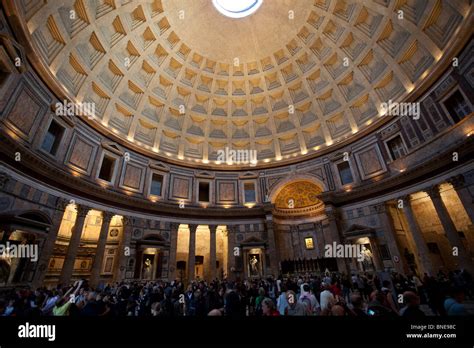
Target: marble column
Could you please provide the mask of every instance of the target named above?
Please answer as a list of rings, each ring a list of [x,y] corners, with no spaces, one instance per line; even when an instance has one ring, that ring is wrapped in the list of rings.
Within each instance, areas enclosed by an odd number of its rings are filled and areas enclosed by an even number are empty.
[[[0,241],[1,244],[3,245],[7,244],[6,243],[9,239],[14,230],[13,229],[12,227],[8,227],[8,230],[6,227],[3,232],[4,232]]]
[[[71,231],[71,236],[68,247],[66,255],[59,279],[59,283],[65,285],[69,285],[69,283],[73,274],[75,261],[78,251],[85,222],[86,217],[91,208],[79,205],[77,207],[77,214],[75,223]]]
[[[6,187],[7,182],[11,179],[11,176],[3,172],[0,172],[0,190],[4,191]]]
[[[134,254],[135,260],[135,268],[133,271],[133,278],[138,279],[142,279],[143,275],[144,259],[144,252],[143,248],[139,247],[137,247]]]
[[[169,263],[168,261],[169,267],[169,274],[168,278],[170,282],[171,281],[176,280],[177,264],[177,254],[178,236],[178,232],[180,224],[178,223],[170,223],[170,246]]]
[[[381,226],[384,232],[384,236],[389,250],[394,268],[397,273],[404,273],[404,262],[399,249],[396,238],[396,233],[394,227],[392,218],[389,212],[389,208],[385,202],[375,206],[375,211],[379,214],[379,218],[381,222]],[[394,258],[398,258],[398,262],[395,262]]]
[[[195,255],[196,247],[196,232],[198,225],[194,224],[189,224],[189,237],[190,235],[189,242],[188,264],[188,283],[189,283],[195,280],[195,259],[196,253]]]
[[[268,252],[269,260],[268,259],[269,268],[267,264],[267,269],[269,269],[270,273],[274,278],[278,277],[278,251],[276,247],[273,218],[271,215],[267,215],[266,221],[266,225],[268,242],[268,248],[269,248]]]
[[[291,245],[293,257],[294,260],[302,258],[300,244],[300,239],[298,226],[292,225],[290,227],[290,232],[291,240],[292,244]]]
[[[466,212],[470,219],[471,225],[474,225],[474,198],[471,194],[468,188],[465,184],[465,180],[463,175],[458,175],[449,179],[448,182],[452,185],[456,192]]]
[[[111,221],[114,215],[113,213],[107,212],[102,212],[102,223],[97,244],[97,246],[94,257],[90,279],[89,283],[92,287],[96,287],[98,284],[101,269],[105,254],[106,243]]]
[[[377,240],[376,237],[370,237],[369,240],[370,245],[372,249],[372,253],[374,262],[375,268],[377,272],[385,270],[384,269],[384,267],[383,262],[381,258]]]
[[[410,195],[399,198],[403,201],[403,211],[408,223],[409,228],[413,239],[416,250],[414,250],[414,254],[416,255],[420,268],[420,276],[423,277],[423,273],[427,273],[429,275],[434,275],[432,264],[430,259],[429,252],[427,245],[424,239],[421,231],[416,220],[411,204],[411,199]]]
[[[235,280],[236,273],[236,257],[235,250],[234,250],[237,246],[235,241],[236,239],[236,235],[238,230],[238,226],[233,225],[229,226],[228,224],[227,228],[228,248],[228,261],[227,278],[230,280]],[[240,257],[243,251],[239,248]]]
[[[327,204],[325,208],[325,212],[328,219],[330,232],[332,241],[331,239],[330,243],[335,242],[340,245],[342,240],[338,226],[337,221],[339,217],[336,209],[333,205]],[[342,273],[350,274],[350,269],[347,262],[345,258],[336,258],[336,260],[339,272],[344,272]]]
[[[217,273],[216,263],[217,259],[216,250],[216,239],[217,225],[209,225],[210,233],[210,279],[211,281],[216,279]]]
[[[122,235],[120,239],[119,246],[117,250],[117,262],[114,268],[114,281],[117,282],[122,281],[126,278],[126,274],[129,258],[130,260],[131,251],[130,244],[132,236],[133,230],[133,219],[127,216],[123,216],[122,223],[123,227],[123,231]],[[140,262],[137,259],[136,262]]]
[[[58,198],[56,205],[56,209],[53,215],[53,223],[49,230],[38,260],[38,267],[36,268],[36,272],[33,279],[32,286],[35,289],[39,287],[43,284],[48,268],[50,259],[54,249],[55,244],[61,225],[63,219],[64,213],[69,203],[66,199]]]
[[[151,279],[154,280],[156,279],[157,270],[158,266],[159,250],[157,249],[155,249],[154,254],[153,264],[152,268]]]
[[[454,223],[451,218],[445,205],[441,197],[438,184],[426,189],[425,192],[429,195],[434,206],[439,219],[442,225],[449,242],[453,248],[457,248],[457,256],[453,255],[454,259],[457,261],[457,265],[459,268],[468,270],[472,275],[472,261],[462,242]]]

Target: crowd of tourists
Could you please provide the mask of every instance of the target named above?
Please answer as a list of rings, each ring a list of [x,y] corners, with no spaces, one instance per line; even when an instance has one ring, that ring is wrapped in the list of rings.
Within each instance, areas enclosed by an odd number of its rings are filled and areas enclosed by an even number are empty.
[[[405,276],[397,273],[373,275],[369,274],[353,274],[349,276],[326,272],[321,275],[310,275],[261,279],[251,279],[231,281],[225,280],[216,280],[209,283],[204,281],[194,281],[188,284],[178,281],[169,282],[157,281],[130,281],[101,286],[95,289],[91,288],[85,280],[80,280],[69,286],[62,287],[31,289],[26,288],[11,290],[0,294],[0,316],[36,317],[41,316],[89,316],[118,317],[131,316],[138,317],[225,316],[237,318],[252,316],[342,316],[363,317],[367,316],[420,318],[426,315],[446,316],[459,315],[468,315],[464,302],[466,298],[472,300],[474,295],[472,277],[465,271],[458,271],[447,274],[440,272],[435,276],[426,275],[421,279],[414,275]]]

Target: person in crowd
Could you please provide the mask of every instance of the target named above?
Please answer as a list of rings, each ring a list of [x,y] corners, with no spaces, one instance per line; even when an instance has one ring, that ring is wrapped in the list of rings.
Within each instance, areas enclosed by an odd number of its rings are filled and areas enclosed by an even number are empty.
[[[308,315],[315,315],[319,313],[321,309],[319,303],[314,294],[311,293],[310,286],[306,283],[305,283],[301,285],[300,289],[300,293],[298,301],[304,304],[308,313]]]
[[[262,287],[260,287],[258,291],[258,295],[255,301],[255,311],[257,316],[263,315],[262,314],[262,302],[265,297],[265,289]]]
[[[331,307],[331,311],[330,312],[332,316],[345,316],[346,314],[345,308],[342,306],[337,304]]]
[[[281,315],[285,315],[285,311],[288,306],[287,297],[287,293],[286,295],[287,290],[285,285],[283,284],[281,285],[280,286],[281,292],[277,300],[277,308],[280,314]]]
[[[234,290],[234,286],[233,284],[229,284],[226,296],[224,301],[225,315],[231,317],[241,317],[242,314],[241,309],[241,300],[239,294]]]
[[[189,316],[194,316],[196,312],[196,304],[195,300],[194,289],[192,284],[190,284],[187,289],[186,293],[185,294],[185,301],[186,315]]]
[[[77,281],[62,297],[57,300],[52,312],[54,316],[68,316],[70,307],[74,304],[75,307],[75,298],[79,291],[84,281]]]
[[[131,317],[175,317],[188,316],[197,317],[221,315],[236,318],[248,316],[275,316],[277,311],[280,315],[293,316],[323,315],[360,317],[364,316],[395,317],[399,311],[396,299],[403,294],[404,306],[399,315],[410,318],[421,318],[425,312],[423,305],[432,309],[428,315],[468,315],[469,311],[464,302],[466,296],[472,296],[472,277],[464,270],[447,272],[442,270],[434,276],[426,275],[417,278],[413,271],[406,275],[397,272],[375,275],[369,272],[354,272],[351,277],[327,270],[322,274],[310,274],[280,275],[276,280],[272,277],[237,280],[217,279],[210,282],[195,280],[186,283],[179,281],[125,281],[106,284],[93,288],[84,279],[71,285],[60,285],[48,288],[31,289],[27,287],[0,290],[0,316],[11,316],[31,318],[42,316]]]
[[[331,284],[329,287],[329,289],[334,296],[342,296],[342,288],[340,283],[338,279],[336,278],[337,279],[333,279]]]
[[[97,294],[93,291],[91,291],[87,293],[87,297],[80,303],[78,307],[80,308],[80,315],[83,316],[98,316],[100,312],[99,304],[96,300]]]
[[[384,305],[388,307],[392,310],[393,313],[398,314],[399,314],[398,306],[396,304],[393,293],[391,289],[391,285],[390,281],[384,279],[383,284],[383,285],[380,291],[385,295]]]
[[[322,286],[323,290],[320,295],[320,306],[322,315],[326,315],[329,314],[330,309],[335,302],[335,300],[334,296],[329,289],[330,287],[327,283],[323,283]]]
[[[54,290],[50,291],[46,291],[46,299],[41,309],[43,314],[47,316],[52,314],[52,310],[56,303],[59,298],[60,298],[59,293],[55,288]]]
[[[305,306],[300,302],[298,302],[296,293],[294,291],[290,290],[291,291],[287,291],[287,298],[288,306],[285,311],[285,316],[305,316],[309,313],[308,312]]]
[[[352,306],[352,312],[353,312],[355,316],[361,317],[365,317],[368,315],[367,314],[363,307],[364,304],[362,296],[357,292],[356,292],[351,295],[350,302]]]
[[[276,310],[275,305],[271,298],[267,298],[269,297],[262,299],[262,315],[265,316],[278,316],[281,314]]]
[[[351,283],[348,276],[346,275],[342,275],[341,279],[342,293],[343,299],[349,303],[350,303],[351,298],[350,293],[351,287]]]
[[[386,294],[383,292],[378,290],[374,290],[370,296],[370,301],[368,304],[368,310],[367,312],[369,316],[386,317],[392,317],[396,315],[392,310],[388,304],[386,300]]]
[[[221,310],[217,309],[215,309],[211,310],[208,314],[208,316],[222,316],[223,314]]]
[[[467,312],[464,304],[463,304],[465,297],[464,291],[462,288],[453,286],[450,292],[450,296],[444,301],[444,306],[447,316],[454,316],[467,315]]]
[[[405,306],[401,309],[400,313],[402,317],[412,319],[421,319],[426,316],[424,312],[420,309],[420,298],[415,292],[411,291],[406,291],[403,295],[404,302]]]

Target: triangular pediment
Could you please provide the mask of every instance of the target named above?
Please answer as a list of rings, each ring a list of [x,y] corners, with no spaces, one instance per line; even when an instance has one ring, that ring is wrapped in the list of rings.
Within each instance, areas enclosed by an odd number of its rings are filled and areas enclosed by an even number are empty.
[[[195,176],[199,178],[213,178],[215,177],[214,173],[209,172],[205,171],[197,171],[196,173],[195,171]]]
[[[242,241],[241,245],[256,245],[265,244],[265,241],[257,237],[253,236],[252,236]]]
[[[375,231],[374,229],[370,227],[357,224],[352,224],[343,234],[347,237],[368,237],[373,236],[375,235]]]
[[[110,142],[102,142],[102,147],[118,155],[122,156],[124,153],[124,152],[121,148],[121,147],[114,143]]]
[[[247,172],[239,176],[240,179],[246,179],[257,178],[258,176],[258,174],[253,172]]]
[[[357,224],[353,224],[345,231],[347,232],[364,231],[374,231],[374,229],[370,227],[362,225]]]
[[[169,166],[166,165],[160,162],[154,162],[149,164],[149,167],[156,170],[167,172],[169,172],[170,169]]]

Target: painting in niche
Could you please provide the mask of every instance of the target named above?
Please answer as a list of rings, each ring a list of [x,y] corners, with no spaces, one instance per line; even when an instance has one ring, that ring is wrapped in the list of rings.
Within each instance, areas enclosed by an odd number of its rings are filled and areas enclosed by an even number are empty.
[[[307,237],[309,238],[305,238],[305,245],[307,250],[315,249],[314,248],[314,242],[312,237]]]

